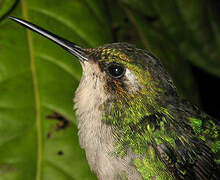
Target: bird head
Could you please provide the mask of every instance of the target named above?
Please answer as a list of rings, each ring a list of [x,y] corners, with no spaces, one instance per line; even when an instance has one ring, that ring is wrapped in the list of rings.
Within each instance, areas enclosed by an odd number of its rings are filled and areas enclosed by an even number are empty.
[[[151,103],[155,103],[162,97],[164,97],[176,94],[176,90],[170,77],[161,64],[159,60],[150,53],[148,51],[139,49],[132,45],[125,43],[116,43],[108,44],[95,48],[83,48],[48,31],[38,26],[24,20],[13,17],[9,17],[9,18],[26,27],[32,30],[53,41],[75,56],[79,59],[83,69],[82,84],[92,84],[92,86],[84,87],[85,88],[90,88],[89,91],[96,93],[98,89],[102,91],[104,96],[113,99],[121,99],[128,101],[137,96],[142,96]]]

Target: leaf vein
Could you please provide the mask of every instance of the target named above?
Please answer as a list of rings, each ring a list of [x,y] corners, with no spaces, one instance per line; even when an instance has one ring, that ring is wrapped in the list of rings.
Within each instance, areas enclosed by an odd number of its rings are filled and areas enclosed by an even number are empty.
[[[36,68],[34,55],[33,42],[31,34],[32,33],[28,30],[26,30],[27,32],[28,45],[29,49],[30,59],[30,66],[32,74],[33,84],[34,92],[35,96],[36,114],[36,119],[37,137],[37,142],[38,146],[37,153],[37,165],[36,176],[36,180],[40,180],[41,172],[42,153],[42,144],[41,125],[41,120],[40,113],[41,115],[40,108],[40,99],[39,95],[38,84]],[[25,0],[22,0],[21,3],[23,17],[27,20],[29,19],[28,16],[28,11]]]

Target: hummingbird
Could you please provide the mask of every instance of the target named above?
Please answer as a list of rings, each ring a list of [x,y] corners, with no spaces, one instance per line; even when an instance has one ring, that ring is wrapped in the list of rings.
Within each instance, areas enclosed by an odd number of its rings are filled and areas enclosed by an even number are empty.
[[[199,109],[188,101],[179,97],[177,90],[171,78],[159,60],[147,50],[140,49],[133,45],[126,43],[116,43],[106,44],[97,48],[83,48],[42,28],[27,21],[13,17],[9,18],[51,40],[78,58],[83,70],[82,77],[74,98],[76,113],[78,120],[78,130],[80,145],[85,151],[89,166],[96,175],[99,180],[192,180],[215,180],[220,179],[219,171],[220,169],[220,141],[219,137],[220,129],[220,122]]]

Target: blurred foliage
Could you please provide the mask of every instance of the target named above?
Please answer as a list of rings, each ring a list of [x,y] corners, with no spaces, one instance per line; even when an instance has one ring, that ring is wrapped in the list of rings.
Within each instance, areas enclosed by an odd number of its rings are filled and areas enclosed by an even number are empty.
[[[79,63],[75,58],[43,37],[29,31],[6,18],[7,13],[14,9],[17,1],[13,0],[0,0],[0,18],[4,19],[0,23],[0,179],[66,179],[89,180],[96,179],[89,169],[85,156],[84,151],[80,149],[78,141],[76,119],[72,110],[74,93],[80,80],[81,70]],[[140,0],[67,0],[63,1],[57,0],[21,0],[12,15],[32,22],[84,47],[96,47],[105,43],[123,41],[135,44],[139,47],[151,50],[163,63],[173,78],[181,96],[188,98],[191,102],[198,103],[198,96],[194,79],[190,69],[189,62],[216,76],[220,76],[219,48],[220,44],[219,21],[218,11],[219,3],[213,0],[208,1],[202,0],[187,0],[183,1],[173,0],[160,1]]]
[[[6,17],[13,9],[14,11],[14,9],[19,1],[17,0],[0,0],[0,21]]]

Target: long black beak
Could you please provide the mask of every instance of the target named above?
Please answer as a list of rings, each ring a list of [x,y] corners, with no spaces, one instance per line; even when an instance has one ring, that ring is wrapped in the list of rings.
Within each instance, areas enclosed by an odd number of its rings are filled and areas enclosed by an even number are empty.
[[[54,34],[48,31],[43,29],[38,26],[24,20],[14,17],[9,16],[9,18],[22,25],[27,28],[36,32],[50,40],[54,42],[68,51],[75,56],[81,61],[88,61],[88,54],[85,49],[84,49],[77,45]]]

